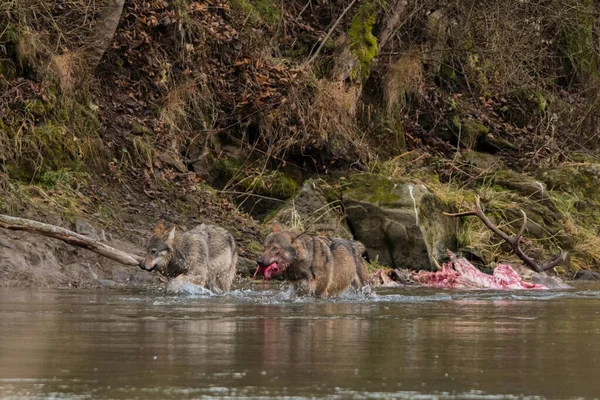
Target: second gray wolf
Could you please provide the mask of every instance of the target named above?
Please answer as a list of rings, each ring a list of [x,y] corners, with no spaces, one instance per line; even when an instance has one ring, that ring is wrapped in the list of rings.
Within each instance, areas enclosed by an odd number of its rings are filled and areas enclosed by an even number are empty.
[[[302,293],[313,294],[323,297],[339,294],[351,286],[356,289],[360,289],[367,282],[367,271],[366,262],[362,256],[366,251],[364,245],[358,241],[301,234],[282,229],[280,224],[276,223],[272,226],[271,233],[265,238],[263,255],[257,260],[258,266],[257,273],[261,271],[267,280],[276,275],[281,275],[284,279],[288,280]]]
[[[179,231],[175,225],[167,229],[163,223],[159,222],[156,226],[152,235],[148,242],[146,255],[140,266],[147,271],[156,270],[169,279],[193,283],[217,292],[225,292],[229,291],[236,272],[237,256],[237,246],[234,238],[227,230],[219,226],[202,224],[186,232]]]

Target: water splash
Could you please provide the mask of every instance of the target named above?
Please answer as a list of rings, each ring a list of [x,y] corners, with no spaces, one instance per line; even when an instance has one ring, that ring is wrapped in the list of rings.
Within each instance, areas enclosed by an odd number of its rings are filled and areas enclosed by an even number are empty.
[[[168,293],[181,294],[195,295],[204,296],[213,296],[217,294],[204,287],[185,280],[179,279],[175,279],[170,281],[167,285],[166,290]]]
[[[418,212],[416,204],[416,200],[413,194],[413,185],[410,184],[408,185],[409,193],[413,201],[415,215],[416,221],[416,225],[418,228],[419,224],[419,221]]]

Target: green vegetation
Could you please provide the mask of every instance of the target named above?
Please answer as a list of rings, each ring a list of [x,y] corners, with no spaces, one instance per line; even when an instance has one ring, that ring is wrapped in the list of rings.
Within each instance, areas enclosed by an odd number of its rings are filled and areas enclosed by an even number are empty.
[[[349,32],[351,50],[358,60],[358,64],[357,68],[354,72],[356,78],[359,78],[364,81],[370,76],[373,63],[373,59],[378,55],[378,48],[377,39],[373,33],[373,27],[375,23],[378,10],[383,6],[379,0],[367,0],[363,2],[352,20]]]
[[[280,20],[280,11],[274,4],[272,0],[231,0],[231,4],[233,9],[238,11],[244,16],[248,18],[253,25],[258,25],[263,24],[273,28]]]

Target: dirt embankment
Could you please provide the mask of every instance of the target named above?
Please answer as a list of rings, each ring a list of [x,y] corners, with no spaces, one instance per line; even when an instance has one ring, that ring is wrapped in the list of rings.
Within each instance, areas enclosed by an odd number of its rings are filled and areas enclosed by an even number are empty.
[[[600,268],[600,239],[595,216],[599,205],[592,191],[597,185],[598,114],[600,89],[597,18],[598,4],[585,0],[551,0],[547,2],[409,1],[284,2],[265,0],[118,1],[123,8],[115,31],[98,66],[89,64],[89,45],[107,2],[61,0],[32,2],[21,1],[0,3],[0,212],[72,227],[81,219],[107,232],[107,242],[139,254],[152,226],[160,220],[189,227],[204,222],[224,225],[240,243],[242,255],[252,259],[260,249],[261,225],[284,202],[293,198],[307,178],[369,172],[391,179],[409,178],[439,187],[449,210],[465,208],[465,192],[482,194],[500,220],[514,220],[506,211],[521,208],[532,197],[500,183],[501,172],[509,169],[545,182],[541,195],[553,195],[552,227],[540,212],[535,246],[549,255],[567,243],[575,256],[572,270]],[[0,240],[2,285],[79,286],[144,281],[145,275],[48,239],[1,231]],[[485,263],[495,262],[507,252],[472,224],[459,245],[481,249]],[[543,179],[545,170],[554,171],[562,165],[591,171],[572,189],[571,180]],[[542,184],[532,181],[534,191]],[[534,214],[536,204],[527,204]]]
[[[134,286],[144,286],[159,285],[160,281],[158,275],[144,271],[135,267],[126,266],[97,255],[89,251],[72,247],[58,240],[23,232],[17,232],[0,229],[0,287],[9,287],[13,286],[30,287],[86,288],[93,287]],[[121,237],[115,237],[105,242],[114,247],[136,254],[142,254],[143,248],[138,244]]]

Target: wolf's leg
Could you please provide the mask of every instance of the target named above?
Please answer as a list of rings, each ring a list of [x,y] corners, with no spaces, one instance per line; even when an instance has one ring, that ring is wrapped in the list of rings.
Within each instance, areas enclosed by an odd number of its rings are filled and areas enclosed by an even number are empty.
[[[214,265],[212,270],[215,271],[215,284],[221,292],[226,292],[230,291],[233,280],[234,280],[237,269],[237,252],[227,252],[214,261],[218,263]]]

